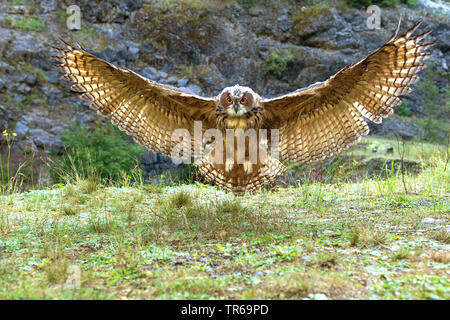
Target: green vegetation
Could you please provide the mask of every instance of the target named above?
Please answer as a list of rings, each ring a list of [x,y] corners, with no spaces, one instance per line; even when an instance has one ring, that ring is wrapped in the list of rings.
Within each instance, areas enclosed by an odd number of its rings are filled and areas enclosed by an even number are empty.
[[[46,30],[47,28],[44,22],[41,21],[37,16],[33,15],[31,16],[24,16],[23,18],[19,19],[15,19],[10,16],[6,17],[2,22],[2,27],[6,27],[18,29],[24,31],[34,31],[41,32]]]
[[[22,0],[13,0],[12,3],[14,5],[29,5],[30,3],[30,2]]]
[[[415,122],[422,125],[422,126],[426,131],[427,135],[425,138],[431,141],[439,141],[439,132],[443,129],[448,131],[450,125],[447,118],[446,122],[441,122],[436,119],[437,106],[441,104],[441,100],[445,101],[446,109],[445,107],[442,111],[444,115],[448,114],[450,108],[448,107],[449,103],[450,92],[449,88],[444,88],[442,94],[436,84],[436,66],[434,60],[427,60],[427,67],[421,74],[421,81],[417,84],[418,90],[421,95],[423,100],[422,104],[428,117],[425,119],[416,119]]]
[[[418,0],[346,0],[346,3],[352,6],[358,8],[362,8],[360,7],[366,8],[371,5],[378,5],[382,7],[390,7],[395,6],[398,4],[406,4],[409,6],[415,6],[418,4]]]
[[[287,52],[272,52],[272,53],[268,55],[265,61],[264,71],[271,74],[275,75],[277,78],[281,79],[285,72],[286,72],[288,68],[288,64],[292,61],[294,57],[291,53]]]
[[[409,103],[408,100],[402,99],[402,103],[395,111],[398,115],[406,117],[410,116],[412,112],[411,111],[409,107]]]
[[[191,65],[182,65],[178,66],[179,71],[185,76],[188,77],[192,77],[194,68],[193,64],[189,64]]]
[[[133,181],[139,181],[143,178],[139,168],[137,158],[145,152],[144,148],[138,145],[130,143],[130,139],[126,139],[125,134],[111,124],[103,122],[98,122],[92,133],[77,123],[72,123],[67,132],[63,134],[62,139],[66,151],[63,156],[56,157],[55,164],[52,168],[51,173],[54,181],[71,181],[83,179],[97,181],[103,183],[115,181],[122,181],[126,183]]]
[[[38,81],[48,81],[48,77],[47,76],[41,68],[33,66],[33,65],[27,62],[23,61],[18,61],[19,65],[22,67],[25,72],[31,73],[37,76]]]
[[[122,179],[119,186],[106,186],[81,176],[48,189],[19,193],[5,193],[0,196],[0,299],[203,299],[214,298],[237,299],[367,299],[450,299],[448,271],[450,261],[448,233],[445,228],[449,218],[450,191],[447,149],[429,144],[420,146],[411,144],[405,154],[409,160],[420,158],[420,172],[415,174],[390,165],[383,176],[351,182],[305,182],[300,186],[264,191],[257,194],[238,197],[199,183],[173,186],[135,184],[131,186]],[[362,142],[369,148],[373,146],[396,145],[395,141],[366,139]],[[347,153],[355,156],[363,150],[356,148]],[[396,147],[392,158],[399,156]]]

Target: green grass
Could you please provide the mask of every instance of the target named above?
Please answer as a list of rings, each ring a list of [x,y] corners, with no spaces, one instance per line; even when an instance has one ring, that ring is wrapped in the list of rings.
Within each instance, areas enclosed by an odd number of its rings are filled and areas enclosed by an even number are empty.
[[[171,186],[138,184],[133,186],[107,187],[83,178],[46,189],[0,195],[0,299],[308,299],[336,298],[359,299],[450,299],[448,275],[450,258],[448,230],[450,193],[450,177],[446,155],[440,147],[426,144],[422,150],[429,150],[422,156],[411,153],[412,159],[419,159],[421,170],[416,175],[407,171],[404,181],[398,169],[389,167],[387,174],[376,179],[363,179],[359,181],[330,183],[310,182],[297,187],[281,188],[239,197],[199,183]],[[79,270],[79,287],[74,285],[72,270]],[[362,143],[390,143],[386,140],[369,138]],[[424,218],[434,218],[430,224]]]
[[[3,27],[8,27],[21,30],[24,31],[35,31],[39,32],[46,31],[47,27],[45,23],[40,20],[37,16],[33,15],[29,16],[24,16],[23,18],[19,19],[15,19],[10,16],[6,17],[6,19],[2,22]]]

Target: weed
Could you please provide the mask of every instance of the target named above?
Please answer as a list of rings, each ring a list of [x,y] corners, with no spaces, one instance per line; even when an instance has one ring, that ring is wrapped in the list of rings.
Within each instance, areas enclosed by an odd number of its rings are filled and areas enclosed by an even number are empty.
[[[278,52],[272,52],[272,53],[268,55],[265,61],[264,71],[271,74],[275,75],[277,78],[281,79],[287,70],[288,68],[288,64],[293,60],[294,56],[290,53],[286,52],[282,53]]]

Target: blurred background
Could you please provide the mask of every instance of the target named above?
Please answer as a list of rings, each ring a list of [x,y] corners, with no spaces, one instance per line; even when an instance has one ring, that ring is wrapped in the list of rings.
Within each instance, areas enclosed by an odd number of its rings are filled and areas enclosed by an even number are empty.
[[[437,42],[431,51],[435,56],[428,61],[428,68],[420,73],[421,81],[415,84],[413,92],[402,98],[403,103],[394,114],[380,125],[370,124],[371,134],[379,137],[363,142],[353,153],[393,154],[393,144],[384,139],[432,143],[448,147],[449,117],[449,25],[450,3],[446,0],[344,0],[340,1],[284,0],[275,1],[255,0],[218,1],[214,0],[174,1],[170,0],[136,1],[121,0],[105,1],[47,1],[15,0],[2,2],[0,12],[0,132],[0,144],[3,181],[19,169],[23,185],[44,186],[60,182],[62,173],[77,163],[86,171],[93,170],[104,180],[114,180],[139,170],[148,180],[178,179],[191,173],[172,164],[171,160],[146,151],[98,116],[70,90],[70,83],[62,79],[51,58],[56,53],[51,46],[63,46],[58,37],[70,43],[78,41],[91,52],[108,61],[131,69],[153,80],[185,89],[197,94],[213,96],[218,94],[223,87],[236,84],[249,86],[265,97],[281,95],[316,82],[325,80],[347,64],[356,62],[383,44],[393,33],[402,14],[402,32],[418,21],[424,20],[418,31],[434,30],[428,40]],[[374,4],[381,8],[379,29],[369,28],[367,7]],[[80,14],[80,30],[69,30],[67,21],[75,17],[66,8],[77,4]],[[330,168],[337,162],[333,159],[319,166]],[[317,172],[317,179],[327,178]]]

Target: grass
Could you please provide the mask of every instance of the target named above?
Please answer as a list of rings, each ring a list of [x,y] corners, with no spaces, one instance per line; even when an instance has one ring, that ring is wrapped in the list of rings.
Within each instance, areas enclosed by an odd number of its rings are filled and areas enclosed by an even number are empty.
[[[238,197],[199,183],[173,186],[136,184],[124,186],[104,186],[83,176],[49,188],[19,193],[6,193],[0,196],[0,299],[7,299],[325,299],[367,299],[450,299],[448,230],[450,190],[446,154],[431,145],[425,145],[427,157],[420,157],[420,173],[407,173],[405,180],[409,193],[404,192],[403,181],[398,169],[388,166],[388,173],[376,179],[331,183],[309,182],[298,187],[289,187]],[[381,143],[386,141],[375,139],[363,143]]]
[[[2,26],[21,30],[22,31],[35,31],[39,32],[46,31],[47,27],[45,23],[40,20],[37,16],[33,15],[27,15],[20,19],[15,19],[10,16],[6,17],[7,18],[3,20]]]

